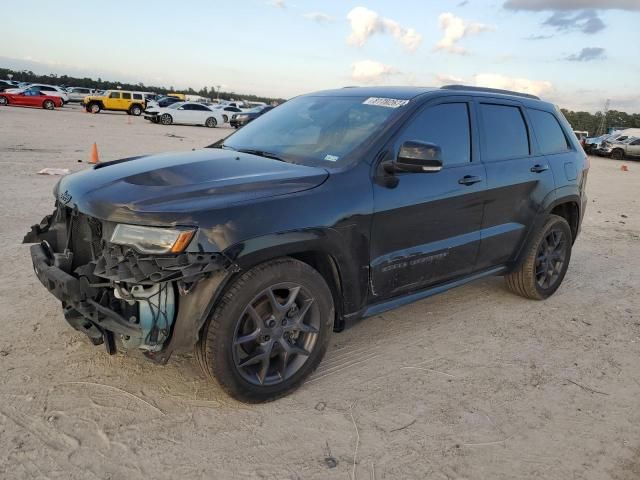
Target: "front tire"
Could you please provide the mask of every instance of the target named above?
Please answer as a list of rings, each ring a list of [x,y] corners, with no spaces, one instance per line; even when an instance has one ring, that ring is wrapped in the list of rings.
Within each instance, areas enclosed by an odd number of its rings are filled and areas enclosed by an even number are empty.
[[[164,113],[166,114],[161,115],[160,119],[160,123],[164,125],[171,125],[173,122],[171,115]]]
[[[242,401],[254,403],[274,400],[296,389],[316,368],[325,354],[333,327],[334,309],[332,294],[322,276],[307,264],[291,258],[281,258],[257,266],[246,272],[232,283],[208,318],[196,348],[196,357],[206,376],[214,380],[231,396]]]
[[[87,111],[91,113],[96,114],[100,112],[101,110],[100,104],[96,103],[90,103],[87,107]]]
[[[229,119],[228,116],[223,114],[223,121],[224,123],[228,123]]]
[[[506,284],[509,290],[523,297],[538,300],[544,300],[553,294],[560,286],[566,273],[570,261],[573,238],[569,225],[565,219],[556,215],[549,215],[544,225],[535,236],[524,253],[525,257],[519,268],[505,276]]]
[[[614,149],[611,154],[611,158],[617,160],[623,160],[625,156],[624,153],[624,151],[620,149]]]
[[[49,100],[45,100],[43,103],[43,108],[49,110],[53,110],[55,109],[55,105],[53,101]]]
[[[0,105],[5,106],[9,104],[7,97],[3,96],[0,96]]]
[[[209,128],[215,128],[217,125],[217,120],[213,117],[209,117],[205,122],[205,126]]]

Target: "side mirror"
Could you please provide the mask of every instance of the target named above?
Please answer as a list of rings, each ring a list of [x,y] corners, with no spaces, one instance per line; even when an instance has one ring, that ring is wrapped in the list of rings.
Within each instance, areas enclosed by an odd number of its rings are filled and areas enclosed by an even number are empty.
[[[404,172],[425,173],[434,173],[439,171],[443,168],[442,157],[442,152],[441,147],[435,144],[417,141],[407,141],[402,144],[396,160],[385,164],[385,170],[390,173],[398,171]]]

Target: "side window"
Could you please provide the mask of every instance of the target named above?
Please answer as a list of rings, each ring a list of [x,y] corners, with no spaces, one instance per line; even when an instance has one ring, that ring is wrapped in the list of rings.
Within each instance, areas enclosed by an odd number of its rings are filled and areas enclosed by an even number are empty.
[[[48,87],[44,86],[39,88],[41,89],[39,90],[46,91],[54,91],[55,89],[51,87]]]
[[[135,92],[133,95],[133,99],[138,100],[142,100],[142,94],[135,94]]]
[[[634,141],[629,145],[633,145],[635,146],[640,145],[640,139],[638,139]]]
[[[548,112],[532,109],[528,109],[528,113],[532,123],[542,154],[551,154],[565,152],[571,148],[561,127],[558,121],[554,115]]]
[[[208,108],[204,107],[206,106],[198,105],[194,105],[194,110],[203,111],[208,111]]]
[[[125,92],[122,93],[122,98],[127,100],[131,100],[131,93]]]
[[[120,97],[120,92],[111,92],[109,96],[109,98],[115,99],[119,99]]]
[[[410,121],[410,123],[401,134],[396,145],[396,153],[403,142],[413,140],[436,144],[441,147],[444,166],[464,164],[471,162],[471,147],[469,113],[467,103],[447,103],[426,108]]]
[[[480,109],[482,124],[483,138],[482,138],[487,161],[494,161],[527,156],[530,154],[527,128],[519,107],[491,104],[481,104]]]
[[[192,105],[190,104],[185,104],[181,107],[185,110],[193,110]]]

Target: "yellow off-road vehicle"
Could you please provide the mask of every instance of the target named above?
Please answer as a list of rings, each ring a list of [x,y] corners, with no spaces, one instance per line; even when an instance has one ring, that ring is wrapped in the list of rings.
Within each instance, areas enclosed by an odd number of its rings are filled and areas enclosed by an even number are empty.
[[[124,111],[131,115],[138,116],[145,110],[146,102],[143,92],[138,92],[115,90],[107,90],[101,95],[96,95],[88,96],[83,100],[83,104],[88,112],[93,113],[98,113],[102,110],[119,111]]]

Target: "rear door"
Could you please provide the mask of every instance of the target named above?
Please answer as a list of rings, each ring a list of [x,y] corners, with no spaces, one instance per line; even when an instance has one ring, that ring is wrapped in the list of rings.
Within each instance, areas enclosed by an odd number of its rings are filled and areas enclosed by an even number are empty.
[[[486,202],[477,268],[484,269],[507,263],[515,257],[546,197],[555,187],[554,179],[548,159],[538,152],[523,106],[519,103],[500,99],[478,98],[475,103],[480,133],[480,147],[487,174]]]
[[[394,173],[399,183],[391,187],[382,182],[374,182],[374,212],[371,234],[371,259],[372,293],[380,299],[391,297],[451,280],[469,273],[473,270],[479,246],[483,207],[483,197],[486,184],[484,167],[479,160],[477,148],[472,140],[476,136],[470,117],[473,107],[469,97],[448,97],[429,103],[411,118],[392,142],[389,152],[395,159],[403,142],[412,140],[437,144],[442,148],[443,169],[432,173]]]

